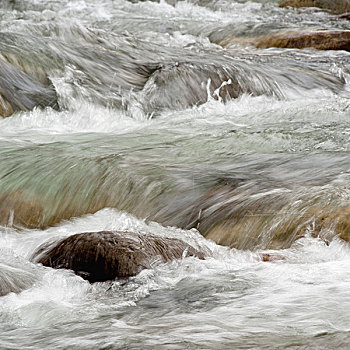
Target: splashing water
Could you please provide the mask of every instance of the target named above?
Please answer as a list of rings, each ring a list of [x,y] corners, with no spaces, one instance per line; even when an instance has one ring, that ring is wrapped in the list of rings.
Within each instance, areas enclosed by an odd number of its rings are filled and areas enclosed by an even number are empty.
[[[350,279],[347,266],[350,258],[350,201],[349,54],[345,51],[318,51],[311,49],[258,49],[251,45],[255,38],[280,30],[312,29],[345,30],[349,23],[322,10],[282,8],[273,0],[167,1],[86,0],[58,1],[39,0],[15,1],[4,0],[0,5],[0,112],[10,116],[0,121],[0,348],[9,349],[298,349],[347,348],[349,343]],[[208,252],[205,260],[188,257],[164,264],[156,260],[150,268],[129,279],[90,284],[69,270],[56,270],[34,263],[31,258],[40,245],[79,233],[103,231],[125,231],[183,240],[195,248]],[[263,261],[263,254],[278,257],[273,261]]]

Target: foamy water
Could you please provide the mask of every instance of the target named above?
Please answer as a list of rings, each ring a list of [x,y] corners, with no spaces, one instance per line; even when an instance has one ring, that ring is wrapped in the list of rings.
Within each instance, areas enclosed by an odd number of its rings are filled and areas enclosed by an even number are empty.
[[[3,229],[1,236],[4,269],[9,264],[17,262],[17,268],[27,275],[31,272],[32,286],[18,294],[10,294],[1,298],[1,314],[2,324],[1,347],[5,347],[33,348],[41,347],[74,348],[113,346],[111,348],[150,348],[183,347],[198,348],[268,346],[272,343],[276,347],[307,342],[314,337],[323,337],[325,346],[332,346],[331,334],[348,331],[348,291],[350,280],[347,267],[350,258],[349,245],[337,239],[328,245],[318,239],[307,238],[300,240],[291,248],[278,252],[285,260],[268,263],[262,262],[257,253],[230,250],[205,240],[198,233],[163,227],[154,223],[148,225],[127,214],[107,209],[93,215],[78,219],[44,231],[29,231],[19,234],[9,229]],[[55,270],[23,262],[39,243],[53,237],[62,237],[88,229],[93,230],[111,229],[136,231],[146,234],[150,232],[169,237],[182,237],[194,245],[205,246],[212,251],[212,257],[204,261],[190,258],[163,265],[157,265],[124,282],[109,282],[92,285],[66,270]]]
[[[13,281],[16,292],[0,297],[0,349],[346,349],[349,343],[350,303],[349,243],[345,242],[348,227],[346,211],[350,203],[349,71],[350,55],[343,51],[256,49],[241,41],[224,51],[217,43],[225,36],[252,37],[285,28],[347,29],[348,23],[321,11],[280,9],[275,1],[172,1],[103,1],[87,0],[61,1],[9,1],[0,4],[0,53],[42,82],[47,74],[57,92],[59,109],[39,108],[27,112],[19,111],[0,121],[0,201],[18,196],[33,202],[33,213],[24,214],[16,210],[3,214],[0,207],[0,281]],[[32,262],[32,255],[41,244],[78,233],[103,230],[127,231],[181,239],[208,254],[206,261],[190,257],[164,264],[155,261],[152,267],[127,280],[91,284],[67,270],[54,270]],[[219,92],[238,83],[227,78],[228,71],[238,76],[239,98],[225,100]],[[35,220],[38,207],[42,228],[23,228],[23,220]],[[263,262],[260,253],[278,255],[277,261]],[[164,81],[154,71],[169,74]],[[199,96],[201,103],[192,103],[192,96]],[[217,87],[215,76],[223,77]],[[327,225],[319,224],[323,214]]]

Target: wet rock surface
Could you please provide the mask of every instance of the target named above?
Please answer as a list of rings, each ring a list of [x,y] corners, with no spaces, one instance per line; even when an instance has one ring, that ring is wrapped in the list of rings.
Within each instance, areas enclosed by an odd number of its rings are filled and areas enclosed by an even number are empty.
[[[335,14],[339,14],[343,13],[348,12],[350,11],[350,1],[348,0],[282,0],[279,4],[280,7],[293,7],[297,8],[306,7],[317,7],[325,10],[329,10],[331,12]]]
[[[40,202],[39,202],[34,198],[23,191],[16,191],[4,193],[0,196],[0,225],[5,226],[9,226],[33,228],[37,228],[42,227],[43,219],[43,208]]]
[[[141,270],[151,268],[153,263],[158,262],[166,262],[188,256],[194,256],[204,260],[204,254],[183,241],[176,239],[125,232],[116,232],[102,231],[77,234],[69,237],[48,247],[43,244],[34,255],[34,261],[49,267],[69,269],[74,271],[78,275],[92,283],[97,282],[111,280],[118,278],[126,278],[138,274]]]
[[[0,59],[0,117],[7,117],[16,111],[29,111],[36,107],[51,107],[57,109],[58,105],[56,91],[52,85],[45,86],[43,84],[12,65]]]
[[[255,44],[259,48],[268,48],[272,47],[283,48],[296,48],[300,49],[307,48],[312,48],[320,50],[343,50],[350,51],[350,31],[334,31],[324,30],[314,31],[310,30],[298,31],[290,30],[292,31],[284,31],[270,34],[259,38]]]

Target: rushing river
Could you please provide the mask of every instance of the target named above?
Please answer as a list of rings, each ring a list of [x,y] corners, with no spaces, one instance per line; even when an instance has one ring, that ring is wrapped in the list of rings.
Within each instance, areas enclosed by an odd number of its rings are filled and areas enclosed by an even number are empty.
[[[0,120],[0,281],[12,280],[18,291],[0,297],[0,349],[342,349],[348,349],[350,341],[350,204],[350,54],[345,51],[319,51],[312,49],[257,49],[249,42],[272,31],[291,29],[348,29],[350,21],[310,8],[304,9],[278,8],[278,0],[190,0],[186,1],[66,0],[0,0],[0,98],[3,87],[18,107],[11,116]],[[190,257],[164,264],[155,262],[152,268],[126,280],[91,284],[68,270],[56,270],[34,263],[32,257],[37,248],[48,240],[62,238],[77,233],[102,230],[128,231],[182,239],[195,247],[211,253],[205,261]],[[269,262],[261,261],[261,253],[277,254],[278,260]],[[221,42],[231,42],[223,49]]]

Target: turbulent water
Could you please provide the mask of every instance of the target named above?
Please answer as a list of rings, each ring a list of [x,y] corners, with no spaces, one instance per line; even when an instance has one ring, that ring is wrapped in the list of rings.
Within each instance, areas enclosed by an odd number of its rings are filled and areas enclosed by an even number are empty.
[[[349,21],[315,9],[282,9],[275,0],[164,1],[88,0],[2,0],[0,4],[0,93],[13,103],[14,114],[0,121],[0,282],[0,326],[0,349],[347,349],[350,341],[350,245],[350,107],[349,90],[350,54],[345,51],[319,51],[312,49],[257,49],[248,42],[272,31],[288,29],[348,29]],[[211,252],[206,261],[191,257],[165,264],[155,262],[154,266],[127,280],[91,284],[67,270],[54,270],[32,262],[32,254],[44,242],[78,233],[103,230],[117,230],[179,238],[196,247]],[[271,262],[262,261],[261,252],[279,255],[279,260]],[[236,37],[225,49],[218,44]]]

